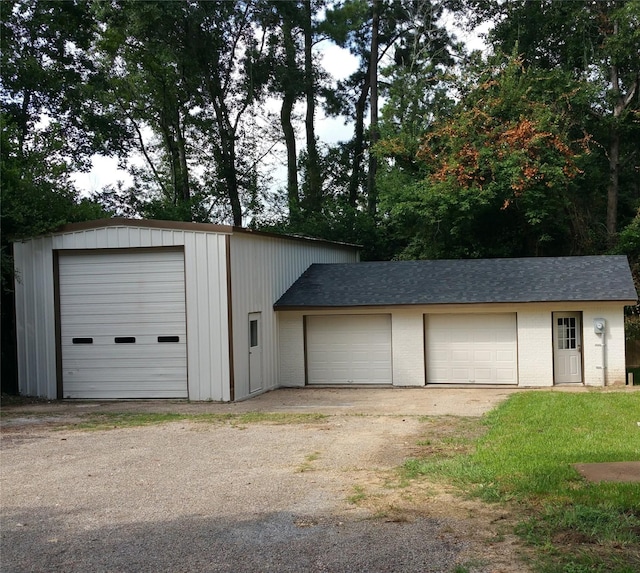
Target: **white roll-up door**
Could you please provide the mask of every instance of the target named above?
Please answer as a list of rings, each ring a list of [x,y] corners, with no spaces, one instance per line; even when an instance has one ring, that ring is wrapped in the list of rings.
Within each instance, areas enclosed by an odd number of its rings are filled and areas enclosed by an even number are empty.
[[[391,315],[350,315],[306,316],[306,338],[307,382],[311,384],[392,384],[391,333]]]
[[[427,383],[476,384],[517,384],[517,338],[516,313],[508,314],[459,314],[429,315],[426,319],[426,343]]]
[[[59,255],[59,297],[63,398],[111,399],[126,398],[188,398],[184,258],[183,251],[139,250],[64,254]]]

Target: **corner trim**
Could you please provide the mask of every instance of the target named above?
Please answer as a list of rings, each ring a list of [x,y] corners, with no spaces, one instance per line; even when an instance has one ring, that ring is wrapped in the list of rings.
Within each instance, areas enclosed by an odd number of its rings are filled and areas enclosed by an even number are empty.
[[[232,303],[232,288],[231,265],[231,239],[230,235],[225,235],[225,253],[227,300],[228,339],[229,376],[229,383],[230,401],[235,402],[235,383],[234,360],[233,318]]]
[[[56,369],[56,397],[58,400],[63,399],[63,376],[62,353],[61,320],[60,293],[59,250],[53,250],[52,254],[53,260],[54,315],[55,331],[55,347]]]

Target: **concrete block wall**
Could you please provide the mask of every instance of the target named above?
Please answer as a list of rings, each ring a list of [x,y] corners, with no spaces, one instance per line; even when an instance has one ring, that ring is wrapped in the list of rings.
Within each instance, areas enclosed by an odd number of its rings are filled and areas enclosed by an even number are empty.
[[[283,387],[301,387],[305,385],[305,359],[304,336],[304,315],[300,312],[277,312],[278,323],[279,365],[279,385]]]
[[[609,305],[596,305],[586,308],[583,312],[583,350],[584,380],[586,385],[593,386],[603,386],[603,367],[602,336],[594,332],[593,323],[594,318],[604,318],[606,322],[606,328],[604,338],[604,360],[606,385],[624,385],[626,381],[626,366],[624,324],[624,316],[620,309]]]
[[[393,386],[425,386],[424,340],[424,322],[423,315],[412,309],[399,309],[392,312],[392,352]]]
[[[553,369],[552,313],[547,309],[537,308],[528,309],[522,308],[517,311],[517,325],[518,333],[517,337],[518,353],[518,387],[548,387],[554,384]]]

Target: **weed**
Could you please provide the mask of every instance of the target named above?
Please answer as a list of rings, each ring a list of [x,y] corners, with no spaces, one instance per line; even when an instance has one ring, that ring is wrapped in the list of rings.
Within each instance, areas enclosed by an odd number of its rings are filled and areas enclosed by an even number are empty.
[[[320,452],[317,451],[307,455],[304,462],[295,470],[299,473],[302,473],[313,469],[312,463],[317,460],[320,456]]]
[[[354,485],[353,488],[354,493],[347,498],[347,501],[355,505],[366,499],[367,495],[364,488],[359,485]]]

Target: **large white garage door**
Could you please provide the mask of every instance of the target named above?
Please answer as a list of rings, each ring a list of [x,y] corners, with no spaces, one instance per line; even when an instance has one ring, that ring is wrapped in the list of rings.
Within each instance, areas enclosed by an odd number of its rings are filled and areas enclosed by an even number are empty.
[[[342,315],[340,316],[306,316],[306,336],[307,380],[309,384],[392,384],[391,337],[391,315]]]
[[[517,359],[516,314],[505,314],[459,315],[449,314],[447,315],[429,315],[426,320],[427,383],[476,384],[517,384]]]
[[[186,337],[184,257],[182,251],[135,250],[103,253],[61,254],[59,258],[59,287],[63,398],[188,398]]]

